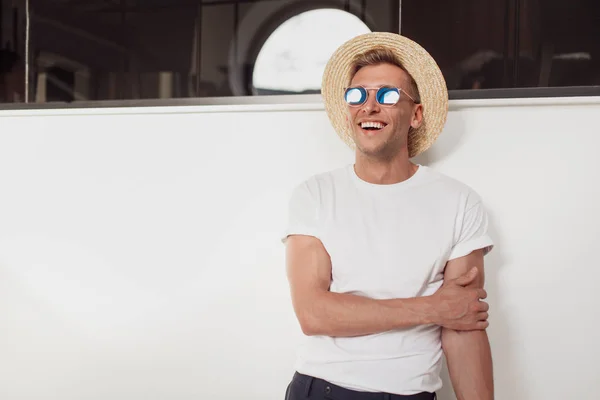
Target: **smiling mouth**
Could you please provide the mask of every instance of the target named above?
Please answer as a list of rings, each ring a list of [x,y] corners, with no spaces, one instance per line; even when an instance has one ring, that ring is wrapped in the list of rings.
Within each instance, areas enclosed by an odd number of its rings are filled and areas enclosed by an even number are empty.
[[[379,131],[385,127],[387,126],[387,124],[382,122],[376,121],[369,121],[365,122],[362,122],[358,124],[360,128],[366,131],[373,132]]]

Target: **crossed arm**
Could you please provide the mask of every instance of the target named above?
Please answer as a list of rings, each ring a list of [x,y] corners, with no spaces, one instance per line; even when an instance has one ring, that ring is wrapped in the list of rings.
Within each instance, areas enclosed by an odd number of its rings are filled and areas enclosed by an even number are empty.
[[[335,337],[346,337],[366,335],[420,324],[433,323],[432,306],[424,299],[400,299],[376,300],[356,295],[330,292],[331,274],[332,269],[330,257],[319,240],[310,236],[295,235],[289,237],[286,249],[287,274],[290,287],[293,306],[303,332],[307,335],[323,335]]]
[[[458,400],[492,400],[494,396],[493,373],[491,350],[486,330],[475,330],[459,331],[442,327],[442,345],[446,358],[451,381]],[[482,250],[477,250],[466,256],[455,259],[448,262],[445,269],[445,280],[450,280],[462,275],[473,266],[477,266],[479,273],[477,279],[470,286],[484,288],[484,258]]]
[[[298,235],[288,237],[286,260],[293,307],[305,335],[358,336],[423,324],[437,324],[442,326],[442,346],[446,355],[451,379],[458,400],[493,400],[492,368],[490,350],[486,332],[487,322],[487,304],[478,299],[487,297],[483,288],[483,253],[479,251],[451,261],[446,265],[444,286],[431,296],[402,299],[376,300],[354,295],[330,292],[331,272],[331,261],[321,242],[314,237]],[[473,265],[477,266],[478,275],[467,274]]]

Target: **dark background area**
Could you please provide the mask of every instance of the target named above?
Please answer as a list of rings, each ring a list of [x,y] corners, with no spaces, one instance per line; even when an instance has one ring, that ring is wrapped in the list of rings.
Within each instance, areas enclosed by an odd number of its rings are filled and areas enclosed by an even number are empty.
[[[60,103],[119,100],[197,98],[254,95],[252,73],[258,52],[264,42],[277,27],[291,17],[307,10],[322,8],[335,8],[355,14],[374,31],[398,31],[422,44],[440,64],[451,92],[476,97],[503,88],[505,93],[523,94],[523,90],[510,92],[505,89],[567,88],[571,91],[553,91],[554,95],[578,93],[572,88],[597,88],[600,84],[600,2],[589,0],[459,0],[405,0],[401,2],[394,0],[291,0],[285,8],[273,0],[79,0],[29,0],[30,26],[28,47],[26,43],[26,6],[24,0],[0,0],[0,103],[21,103],[25,101],[25,49],[29,47],[29,103]],[[238,51],[237,42],[247,24],[253,24],[254,37],[248,38],[251,46]],[[278,11],[255,20],[249,20],[255,6],[265,10],[278,6]],[[286,91],[264,90],[259,94],[295,94]],[[236,88],[231,85],[232,73],[241,84]],[[232,50],[236,55],[237,63],[232,71]]]

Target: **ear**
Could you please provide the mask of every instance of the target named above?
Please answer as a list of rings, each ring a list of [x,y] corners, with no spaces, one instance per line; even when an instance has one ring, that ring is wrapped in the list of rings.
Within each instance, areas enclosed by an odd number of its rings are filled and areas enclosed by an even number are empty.
[[[422,124],[423,120],[423,108],[422,104],[416,104],[415,107],[411,121],[411,126],[414,130],[415,129],[419,128]]]

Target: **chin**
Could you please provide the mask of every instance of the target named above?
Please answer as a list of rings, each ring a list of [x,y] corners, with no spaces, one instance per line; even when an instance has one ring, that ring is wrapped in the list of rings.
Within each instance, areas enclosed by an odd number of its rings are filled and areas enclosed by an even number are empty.
[[[377,143],[364,143],[359,141],[355,141],[357,151],[361,154],[369,158],[382,159],[388,159],[399,153],[402,150],[395,143],[391,143],[386,141]]]
[[[357,150],[362,154],[368,157],[373,158],[383,158],[389,151],[386,145],[384,144],[376,146],[371,145],[369,146],[365,146],[357,143]]]

